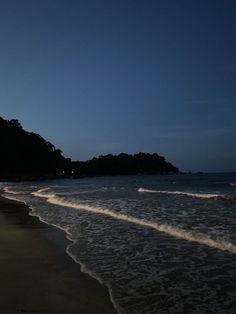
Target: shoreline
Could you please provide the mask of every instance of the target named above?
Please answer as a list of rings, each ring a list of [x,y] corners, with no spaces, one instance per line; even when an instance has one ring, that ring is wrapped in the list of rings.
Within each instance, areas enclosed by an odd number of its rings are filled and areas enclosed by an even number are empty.
[[[55,224],[49,223],[41,218],[40,216],[34,214],[33,209],[33,208],[24,201],[21,201],[14,197],[14,193],[10,192],[13,194],[7,195],[0,195],[0,197],[2,197],[8,200],[17,202],[18,203],[22,203],[28,210],[28,215],[34,217],[40,221],[40,222],[49,226],[55,228],[64,234],[65,240],[64,238],[63,244],[65,241],[65,246],[63,246],[63,249],[66,254],[80,267],[80,271],[85,274],[94,279],[103,287],[107,289],[109,295],[110,301],[117,314],[120,314],[119,309],[117,305],[116,305],[111,292],[110,288],[103,283],[102,279],[88,269],[87,269],[86,265],[77,260],[76,259],[74,255],[69,251],[70,246],[72,246],[77,242],[71,238],[71,234],[66,230]],[[9,192],[4,192],[7,193]]]
[[[67,254],[66,249],[71,242],[66,236],[65,231],[62,230],[43,222],[37,217],[29,215],[30,209],[26,204],[15,200],[11,200],[1,195],[0,198],[0,245],[1,249],[0,266],[1,277],[0,290],[1,295],[0,306],[0,310],[6,314],[23,312],[32,313],[58,313],[73,314],[77,313],[84,314],[100,313],[109,314],[117,313],[110,299],[107,287],[101,285],[98,281],[80,270],[81,265],[76,262]]]

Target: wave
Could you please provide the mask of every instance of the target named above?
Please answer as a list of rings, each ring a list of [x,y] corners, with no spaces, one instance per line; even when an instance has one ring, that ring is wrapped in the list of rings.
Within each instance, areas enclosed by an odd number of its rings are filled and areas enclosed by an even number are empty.
[[[210,183],[206,186],[211,187],[215,187],[219,188],[223,187],[224,188],[231,187],[235,187],[236,185],[236,183],[234,182],[213,182],[211,183]]]
[[[72,247],[77,241],[78,240],[72,238],[71,234],[68,229],[68,228],[61,227],[59,224],[49,223],[37,214],[34,212],[34,208],[30,206],[31,212],[29,212],[29,215],[38,217],[39,220],[44,223],[55,227],[65,232],[66,236],[66,237],[71,243],[66,248],[66,252],[73,260],[75,262],[79,264],[83,273],[85,273],[89,275],[95,279],[102,285],[106,286],[108,289],[109,295],[112,303],[117,311],[117,313],[121,313],[121,310],[119,306],[116,302],[113,296],[113,292],[110,286],[111,285],[106,285],[101,278],[96,275],[96,274],[86,267],[86,265],[78,260],[70,251],[70,247]],[[4,188],[4,191],[12,195],[4,195],[5,199],[13,200],[18,202],[23,203],[28,207],[28,206],[27,202],[20,199],[15,196],[13,196],[13,194],[18,195],[22,193],[18,192],[17,192],[9,190],[8,188]],[[36,195],[37,194],[45,195],[45,196],[49,194],[43,193],[50,190],[50,188],[44,188],[30,194]]]
[[[66,248],[66,253],[72,258],[74,262],[79,264],[82,272],[87,274],[94,278],[95,279],[102,285],[106,286],[108,289],[109,294],[112,304],[113,302],[114,307],[117,311],[117,313],[121,313],[121,310],[119,306],[116,302],[113,296],[113,292],[110,285],[108,285],[98,276],[92,271],[73,254],[70,250],[70,248],[74,246],[73,245],[77,243],[78,240],[74,238],[73,237],[68,228],[62,227],[59,223],[55,224],[51,222],[49,223],[38,214],[35,213],[32,207],[31,206],[32,211],[29,215],[36,216],[40,219],[39,220],[46,224],[54,226],[58,228],[66,233],[66,237],[71,243]],[[38,197],[47,198],[47,202],[65,207],[69,207],[69,206],[53,203],[55,202],[53,202],[49,200],[55,198],[60,199],[55,194],[45,193],[51,190],[50,186],[49,188],[44,188],[37,191],[30,193],[33,195]],[[79,193],[74,193],[77,194]]]
[[[11,190],[9,187],[4,187],[3,190],[5,193],[17,195],[22,194],[22,192],[19,192]]]
[[[64,199],[59,197],[54,194],[45,193],[45,189],[44,189],[31,193],[35,196],[39,197],[46,198],[48,203],[61,206],[66,207],[82,210],[89,212],[106,216],[114,219],[119,220],[138,225],[144,227],[150,228],[168,235],[175,238],[192,242],[195,242],[202,245],[205,245],[212,248],[230,252],[236,254],[236,245],[227,241],[223,239],[219,239],[215,240],[209,237],[208,235],[200,233],[192,233],[179,227],[174,226],[166,224],[162,224],[144,219],[137,218],[129,215],[117,213],[105,208],[92,206],[73,202]]]
[[[189,196],[191,197],[207,199],[215,199],[224,198],[224,196],[219,194],[200,193],[194,193],[183,191],[173,191],[157,190],[153,190],[141,188],[140,189],[139,187],[138,192],[154,193],[166,194],[177,195]]]
[[[49,188],[44,188],[39,190],[35,192],[30,193],[35,196],[47,198],[48,196],[48,198],[56,196],[54,195],[56,194],[44,193],[51,190],[51,188],[47,187]]]

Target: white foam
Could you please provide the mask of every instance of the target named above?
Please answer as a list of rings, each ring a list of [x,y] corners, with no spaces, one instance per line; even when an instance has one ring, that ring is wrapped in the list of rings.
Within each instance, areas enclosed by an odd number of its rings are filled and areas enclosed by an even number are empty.
[[[183,191],[173,191],[157,190],[153,190],[141,188],[140,189],[139,187],[138,192],[145,193],[157,193],[164,194],[177,195],[181,195],[193,197],[200,198],[209,199],[213,199],[223,197],[223,196],[218,194],[202,193],[194,193]]]
[[[175,238],[198,243],[209,247],[236,254],[236,246],[232,243],[228,242],[223,239],[219,239],[215,240],[209,237],[208,235],[200,233],[191,233],[191,232],[178,227],[176,227],[166,224],[162,224],[144,219],[137,218],[129,215],[124,214],[116,213],[108,209],[100,207],[96,207],[78,203],[71,202],[64,199],[51,194],[45,194],[44,191],[40,190],[31,194],[40,197],[46,198],[49,203],[65,207],[73,208],[107,216],[115,219],[142,226],[143,227],[147,227],[169,235]]]
[[[4,189],[4,193],[5,192],[9,194],[11,194],[18,195],[23,193],[21,192],[19,192],[11,190],[9,187],[4,187],[3,191]]]
[[[7,195],[3,194],[3,197],[10,200],[16,201],[22,203],[23,203],[27,206],[28,206],[26,202],[22,200],[21,200],[16,197],[9,195]]]
[[[35,192],[30,193],[35,196],[46,198],[53,198],[55,195],[56,194],[44,193],[50,190],[50,188],[45,188],[41,189]]]
[[[69,231],[69,228],[64,228],[58,224],[55,224],[51,222],[50,223],[44,219],[37,213],[36,214],[34,209],[31,205],[30,207],[31,211],[29,213],[30,216],[36,216],[42,222],[48,225],[54,226],[55,227],[65,232],[66,236],[66,237],[70,242],[71,240],[71,244],[67,245],[66,249],[66,253],[73,259],[73,261],[80,265],[82,273],[86,273],[95,279],[101,284],[107,287],[112,304],[113,303],[114,307],[119,314],[123,313],[123,311],[120,307],[116,302],[113,295],[113,292],[110,285],[106,285],[100,277],[96,275],[96,274],[86,267],[86,265],[78,260],[75,255],[73,255],[70,251],[70,247],[77,243],[77,239],[74,239]],[[50,190],[50,188],[45,188],[31,193],[33,195],[46,198],[49,194],[44,193]],[[4,195],[5,198],[8,199],[23,203],[27,206],[28,206],[26,202],[17,198],[15,195],[15,197],[11,195]],[[10,194],[19,194],[21,193],[16,193],[12,191],[14,193],[7,192]],[[6,192],[5,188],[4,189]],[[54,194],[53,197],[55,196]]]

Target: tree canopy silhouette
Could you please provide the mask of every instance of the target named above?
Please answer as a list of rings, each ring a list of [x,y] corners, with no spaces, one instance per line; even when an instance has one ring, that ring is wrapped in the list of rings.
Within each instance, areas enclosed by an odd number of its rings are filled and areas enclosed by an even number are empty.
[[[143,174],[156,174],[171,173],[175,173],[179,172],[178,168],[177,168],[170,163],[166,161],[164,157],[160,156],[156,153],[152,154],[144,153],[140,152],[140,153],[133,155],[122,153],[118,155],[114,155],[110,154],[104,156],[100,156],[87,161],[82,161],[72,162],[75,175],[80,176],[91,176],[114,175],[120,175]]]
[[[0,117],[0,145],[1,149],[0,156],[0,178],[10,178],[26,176],[27,177],[35,177],[51,175],[52,176],[56,176],[69,171],[71,167],[71,160],[62,156],[62,152],[49,142],[36,133],[25,131],[18,120],[5,120]]]
[[[28,132],[23,129],[19,121],[15,119],[9,120],[5,120],[0,117],[0,179],[20,179],[56,177],[61,177],[71,175],[73,170],[73,177],[116,175],[145,174],[153,174],[176,173],[180,170],[174,166],[156,153],[150,154],[141,152],[134,155],[123,153],[116,155],[111,154],[99,156],[87,161],[77,161],[71,162],[70,158],[65,158],[62,154],[61,150],[55,148],[55,146],[36,133],[32,132]]]

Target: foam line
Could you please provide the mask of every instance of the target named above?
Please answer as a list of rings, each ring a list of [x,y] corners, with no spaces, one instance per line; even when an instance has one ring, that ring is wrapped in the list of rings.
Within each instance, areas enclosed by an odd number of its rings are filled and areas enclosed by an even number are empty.
[[[46,198],[49,203],[65,207],[73,208],[107,216],[119,220],[134,224],[153,229],[166,234],[175,238],[198,243],[198,244],[205,245],[212,248],[221,250],[236,254],[236,246],[232,243],[228,242],[223,239],[219,239],[215,240],[211,238],[206,234],[198,233],[194,234],[181,228],[172,226],[167,224],[161,224],[144,219],[137,218],[132,216],[118,213],[116,213],[108,209],[86,205],[84,204],[74,203],[58,197],[55,195],[50,194],[42,193],[42,191],[38,191],[31,193],[35,196]]]
[[[5,187],[3,188],[4,192],[5,192],[9,194],[13,194],[16,195],[22,194],[22,192],[18,192],[14,191],[7,187]]]
[[[139,187],[138,192],[145,193],[159,193],[163,194],[180,195],[190,196],[192,197],[208,199],[222,198],[223,196],[218,194],[214,194],[198,193],[194,193],[182,191],[169,191],[157,190],[153,190],[141,188],[140,189]]]
[[[42,222],[48,225],[54,226],[55,227],[65,232],[66,233],[66,237],[69,241],[73,242],[66,247],[66,252],[73,260],[75,262],[80,265],[81,269],[82,272],[87,274],[94,278],[95,279],[102,285],[107,287],[111,301],[113,304],[118,314],[124,313],[123,312],[119,305],[116,302],[113,296],[113,292],[110,285],[105,284],[101,278],[99,277],[93,272],[87,268],[85,264],[79,261],[70,251],[70,247],[71,247],[78,241],[75,239],[73,239],[71,233],[69,232],[69,228],[64,228],[57,224],[50,223],[43,219],[41,218],[39,214],[34,212],[34,208],[30,206],[31,211],[29,213],[30,216],[36,216]],[[26,202],[22,200],[19,200],[18,198],[11,195],[5,195],[4,193],[4,198],[12,200],[23,203],[27,206],[28,206]],[[50,190],[50,188],[45,188],[32,193],[33,195],[40,194],[39,192],[44,192]],[[10,194],[21,194],[19,193],[15,193],[12,191],[14,193],[7,192]],[[42,193],[41,195],[43,198]]]

